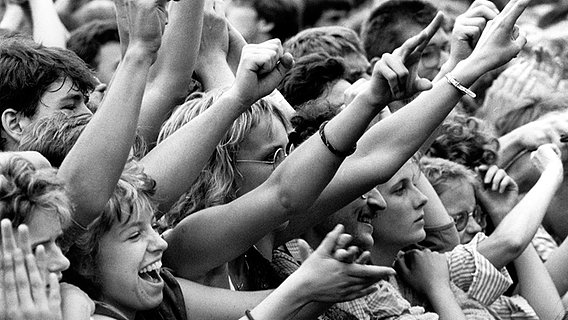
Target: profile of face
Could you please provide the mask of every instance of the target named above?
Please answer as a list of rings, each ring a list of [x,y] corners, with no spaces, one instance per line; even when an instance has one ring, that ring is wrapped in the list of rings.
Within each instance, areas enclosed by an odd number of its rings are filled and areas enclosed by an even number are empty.
[[[374,188],[331,215],[320,224],[314,227],[314,228],[322,238],[339,224],[344,225],[344,233],[350,234],[353,237],[350,245],[354,245],[363,250],[369,250],[373,244],[373,229],[374,221],[380,211],[386,209],[386,203],[382,196],[376,188]]]
[[[101,300],[116,308],[126,315],[135,313],[137,311],[147,310],[157,307],[163,299],[164,282],[160,275],[162,253],[167,249],[167,242],[162,239],[155,229],[156,225],[152,210],[145,210],[136,217],[132,216],[127,223],[115,223],[101,238],[99,242],[99,250],[96,260],[96,269],[102,296]]]
[[[56,81],[50,85],[40,99],[40,101],[33,119],[37,119],[54,113],[59,111],[69,115],[88,114],[92,114],[86,105],[85,97],[75,87],[72,81],[68,78],[64,78]]]
[[[416,187],[416,182],[421,172],[415,163],[409,161],[387,182],[378,186],[377,189],[383,197],[386,203],[386,209],[379,211],[377,218],[373,220],[373,238],[376,245],[384,245],[400,249],[411,244],[417,243],[425,238],[426,234],[424,230],[424,207],[428,200],[426,196]]]
[[[62,277],[62,272],[69,268],[70,264],[69,260],[64,256],[58,244],[63,235],[62,226],[59,218],[55,213],[37,212],[32,215],[31,220],[27,223],[29,231],[30,240],[32,251],[34,252],[40,244],[44,247],[47,259],[47,271],[56,274],[60,281]],[[44,279],[48,279],[46,274]]]
[[[272,173],[275,167],[273,163],[277,153],[284,153],[277,156],[277,164],[283,159],[287,151],[288,141],[287,131],[284,125],[277,116],[268,113],[250,132],[240,145],[240,148],[236,156],[237,162],[237,169],[240,173],[240,177],[237,183],[239,187],[237,195],[240,196],[249,192],[264,183]]]
[[[474,187],[468,182],[461,179],[451,179],[444,182],[440,187],[440,192],[439,196],[449,215],[456,221],[460,219],[467,219],[467,223],[463,230],[457,230],[460,238],[460,243],[465,244],[470,242],[476,234],[483,231],[483,228],[477,220],[474,213],[476,213],[477,205]],[[466,213],[468,217],[464,217]]]

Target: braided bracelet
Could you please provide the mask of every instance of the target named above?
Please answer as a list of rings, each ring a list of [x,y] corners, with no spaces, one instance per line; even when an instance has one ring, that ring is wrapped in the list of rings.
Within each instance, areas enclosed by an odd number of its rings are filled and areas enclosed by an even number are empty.
[[[335,148],[331,144],[327,139],[325,135],[324,129],[327,124],[330,121],[324,121],[321,125],[319,129],[319,133],[322,141],[326,147],[327,147],[330,152],[339,157],[346,157],[353,154],[356,150],[356,145],[351,149],[345,152],[340,151]]]
[[[248,320],[255,320],[253,316],[251,315],[251,311],[247,309],[246,311],[245,309],[245,316],[246,316]]]

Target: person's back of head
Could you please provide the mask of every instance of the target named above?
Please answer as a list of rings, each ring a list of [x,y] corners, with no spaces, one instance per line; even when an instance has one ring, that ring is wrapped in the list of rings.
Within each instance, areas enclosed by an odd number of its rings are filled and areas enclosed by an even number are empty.
[[[60,81],[62,86],[53,90],[58,91],[65,83],[70,82],[70,90],[77,90],[84,98],[95,88],[95,77],[88,67],[76,54],[69,50],[58,48],[46,47],[36,43],[29,39],[18,36],[11,36],[0,39],[0,112],[2,116],[2,132],[6,131],[8,124],[7,113],[11,114],[12,119],[26,117],[31,123],[41,107],[45,107],[42,98],[49,91],[51,86]],[[6,150],[5,139],[1,139],[0,149]],[[50,110],[55,108],[54,106],[46,105]],[[78,102],[73,101],[73,109]],[[84,100],[80,98],[82,105]]]
[[[120,61],[120,42],[117,23],[116,20],[96,20],[82,26],[73,31],[67,41],[67,48],[75,53],[84,61],[88,64],[91,69],[95,70],[100,81],[107,84],[109,83],[113,72]],[[112,50],[109,52],[103,52],[103,50]]]
[[[376,57],[380,58],[384,53],[390,53],[404,43],[407,39],[416,34],[428,25],[435,16],[438,11],[435,6],[428,2],[423,0],[389,0],[382,3],[372,11],[362,27],[361,36],[366,53],[369,60]]]
[[[345,79],[350,82],[354,82],[365,75],[369,71],[370,65],[365,56],[361,41],[358,36],[353,30],[339,26],[330,26],[324,27],[310,28],[302,31],[284,43],[284,49],[292,54],[297,60],[306,55],[314,53],[323,52],[333,57],[343,58],[346,69]]]
[[[325,26],[340,25],[345,18],[347,18],[348,14],[353,7],[353,2],[350,0],[306,0],[304,7],[303,18],[303,26],[304,28]]]
[[[96,20],[109,20],[116,19],[116,12],[114,2],[111,0],[92,0],[87,2],[81,6],[71,15],[70,24],[68,27],[71,31],[75,29]]]
[[[452,118],[448,119],[441,125],[441,129],[438,135],[427,152],[428,156],[447,159],[463,165],[471,169],[483,164],[488,165],[496,164],[498,155],[499,143],[491,129],[483,120],[473,117],[469,117],[461,115],[457,115]]]
[[[342,78],[345,72],[345,67],[343,63],[343,59],[333,57],[323,52],[309,54],[297,59],[295,65],[286,74],[278,87],[278,89],[290,104],[295,108],[309,100],[315,99],[323,95],[329,87]]]
[[[18,156],[14,156],[0,166],[0,219],[9,219],[14,228],[21,224],[29,224],[32,219],[37,215],[44,214],[51,214],[56,216],[62,225],[68,224],[72,210],[72,205],[65,191],[63,182],[58,179],[54,170],[50,169],[44,169],[36,170],[32,164],[23,158]]]

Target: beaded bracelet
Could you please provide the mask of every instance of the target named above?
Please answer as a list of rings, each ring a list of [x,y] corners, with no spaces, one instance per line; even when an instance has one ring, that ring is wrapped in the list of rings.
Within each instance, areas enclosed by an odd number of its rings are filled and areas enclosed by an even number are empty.
[[[247,309],[246,311],[245,309],[245,316],[246,316],[248,320],[255,320],[253,316],[251,315],[251,311]]]
[[[353,154],[356,150],[356,145],[350,150],[346,152],[343,152],[338,150],[334,147],[331,144],[327,139],[325,135],[324,129],[326,125],[329,121],[324,121],[321,125],[319,129],[319,133],[322,141],[329,151],[335,155],[341,157],[346,157]]]

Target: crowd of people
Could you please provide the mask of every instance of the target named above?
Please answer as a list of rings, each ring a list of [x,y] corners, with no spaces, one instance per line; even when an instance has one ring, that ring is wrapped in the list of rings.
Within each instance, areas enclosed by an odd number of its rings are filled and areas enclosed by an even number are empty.
[[[568,1],[534,0],[2,0],[0,14],[0,320],[63,319],[173,320],[200,319],[282,320],[287,319],[350,320],[568,319],[568,180],[564,180],[568,149]]]

